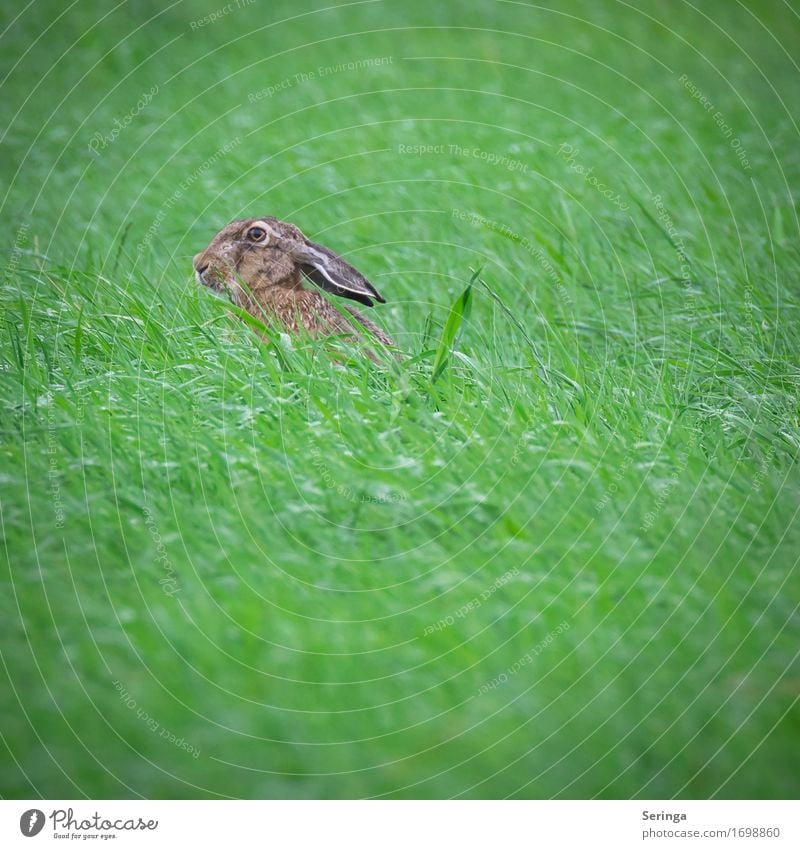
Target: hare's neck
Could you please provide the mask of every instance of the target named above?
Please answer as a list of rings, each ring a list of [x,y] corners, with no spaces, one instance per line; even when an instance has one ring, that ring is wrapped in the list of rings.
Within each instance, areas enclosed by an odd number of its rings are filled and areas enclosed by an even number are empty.
[[[260,301],[296,297],[299,291],[303,289],[299,271],[296,271],[277,282],[270,281],[268,277],[260,276],[254,280],[250,287],[255,298]]]
[[[282,324],[295,329],[301,324],[308,327],[312,317],[320,308],[320,301],[324,307],[325,301],[317,292],[303,287],[298,273],[297,278],[292,278],[277,284],[268,284],[252,290],[255,303],[243,304],[248,311],[262,319],[272,316],[278,318]]]

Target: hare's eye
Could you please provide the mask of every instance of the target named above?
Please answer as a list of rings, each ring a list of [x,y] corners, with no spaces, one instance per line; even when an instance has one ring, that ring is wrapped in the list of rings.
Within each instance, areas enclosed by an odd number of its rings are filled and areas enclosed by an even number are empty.
[[[247,232],[247,237],[250,241],[255,242],[260,242],[264,240],[267,234],[265,229],[260,227],[251,227]]]

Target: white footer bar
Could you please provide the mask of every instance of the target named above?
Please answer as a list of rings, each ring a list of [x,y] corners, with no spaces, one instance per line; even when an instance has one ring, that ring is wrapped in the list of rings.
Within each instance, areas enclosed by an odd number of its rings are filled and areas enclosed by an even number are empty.
[[[661,847],[732,846],[786,849],[800,847],[800,804],[793,801],[216,801],[5,801],[0,801],[0,846],[93,845],[167,847],[324,847],[328,849],[427,849],[431,847],[535,849],[539,847]]]

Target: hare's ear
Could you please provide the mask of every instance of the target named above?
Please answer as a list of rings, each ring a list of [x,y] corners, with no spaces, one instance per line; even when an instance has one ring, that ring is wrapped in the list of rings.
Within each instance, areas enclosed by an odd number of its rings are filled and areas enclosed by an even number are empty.
[[[324,246],[306,240],[303,244],[293,248],[292,255],[304,275],[319,287],[335,295],[352,299],[368,306],[373,306],[373,299],[381,303],[386,301],[365,277],[356,269]]]

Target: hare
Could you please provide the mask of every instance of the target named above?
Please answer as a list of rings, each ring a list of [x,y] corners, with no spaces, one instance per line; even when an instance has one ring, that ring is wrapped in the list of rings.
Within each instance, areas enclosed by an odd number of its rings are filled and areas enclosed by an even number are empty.
[[[330,250],[308,240],[296,226],[270,216],[257,219],[237,220],[224,227],[214,238],[206,249],[193,257],[197,281],[217,292],[227,294],[232,301],[266,323],[295,333],[304,329],[314,337],[341,334],[354,338],[359,337],[359,325],[369,331],[384,345],[393,346],[394,342],[388,335],[354,308],[346,307],[356,321],[352,323],[319,292],[316,287],[336,295],[354,300],[366,306],[372,306],[374,300],[384,303],[384,299],[362,274]]]

